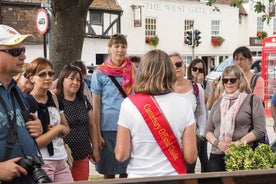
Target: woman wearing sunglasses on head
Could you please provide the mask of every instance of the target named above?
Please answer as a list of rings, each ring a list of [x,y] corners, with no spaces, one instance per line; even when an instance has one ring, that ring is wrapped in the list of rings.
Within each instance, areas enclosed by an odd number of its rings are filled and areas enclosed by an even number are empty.
[[[25,96],[30,105],[30,111],[37,114],[42,123],[43,130],[43,134],[36,139],[37,144],[39,148],[43,158],[44,164],[42,167],[46,172],[52,180],[54,182],[69,182],[73,181],[72,175],[69,167],[67,163],[67,154],[64,145],[63,137],[69,134],[70,130],[67,121],[63,112],[64,108],[62,103],[60,103],[56,96],[49,91],[52,84],[54,75],[52,63],[48,60],[44,58],[37,58],[30,62],[27,68],[26,72],[29,77],[29,80],[33,83],[34,87],[30,93]]]
[[[251,146],[255,140],[261,140],[264,136],[266,132],[264,108],[262,104],[262,100],[256,95],[252,95],[250,87],[244,73],[241,68],[235,65],[230,66],[226,67],[222,74],[222,85],[223,91],[221,97],[213,104],[206,127],[206,138],[212,145],[211,153],[209,158],[208,167],[208,172],[225,171],[225,165],[224,158],[225,152],[229,147],[232,142],[237,146],[247,142]]]

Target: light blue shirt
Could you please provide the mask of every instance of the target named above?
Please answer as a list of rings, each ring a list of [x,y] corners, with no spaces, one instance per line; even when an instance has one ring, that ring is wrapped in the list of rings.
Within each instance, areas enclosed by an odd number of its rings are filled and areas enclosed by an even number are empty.
[[[93,73],[92,77],[91,86],[91,92],[97,94],[101,96],[101,118],[100,123],[101,127],[101,131],[117,131],[117,123],[119,115],[121,104],[124,99],[118,89],[112,81],[109,76],[98,70],[97,70]],[[122,77],[115,77],[117,81],[121,84],[123,80]]]

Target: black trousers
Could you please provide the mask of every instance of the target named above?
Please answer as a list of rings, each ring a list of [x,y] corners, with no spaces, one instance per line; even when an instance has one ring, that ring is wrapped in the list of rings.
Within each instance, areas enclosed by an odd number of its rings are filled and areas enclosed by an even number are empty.
[[[225,154],[213,154],[211,153],[209,158],[207,170],[209,172],[213,172],[226,171],[224,158]]]
[[[207,150],[207,140],[205,139],[203,139],[197,135],[196,137],[197,143],[198,156],[201,164],[201,172],[207,172],[208,157]],[[194,164],[190,164],[186,163],[187,172],[190,173],[195,173],[196,161]]]

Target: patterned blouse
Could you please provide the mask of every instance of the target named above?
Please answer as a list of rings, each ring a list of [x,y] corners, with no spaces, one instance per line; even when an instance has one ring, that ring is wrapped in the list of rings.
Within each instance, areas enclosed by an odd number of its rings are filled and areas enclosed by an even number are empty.
[[[74,101],[70,101],[63,99],[62,98],[62,102],[64,106],[64,114],[67,120],[70,127],[70,133],[65,137],[64,141],[68,144],[71,149],[74,160],[80,160],[86,157],[92,153],[92,148],[89,133],[89,124],[88,111],[92,109],[92,107],[89,101],[85,98],[85,101],[81,101],[76,98]]]

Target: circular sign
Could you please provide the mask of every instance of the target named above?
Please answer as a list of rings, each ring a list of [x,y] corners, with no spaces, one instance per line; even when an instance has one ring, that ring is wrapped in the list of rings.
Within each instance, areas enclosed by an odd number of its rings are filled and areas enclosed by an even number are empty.
[[[39,33],[41,34],[45,34],[47,32],[48,28],[49,18],[48,20],[48,15],[45,9],[42,8],[41,10],[40,8],[37,14],[36,21],[36,26],[38,30]]]

